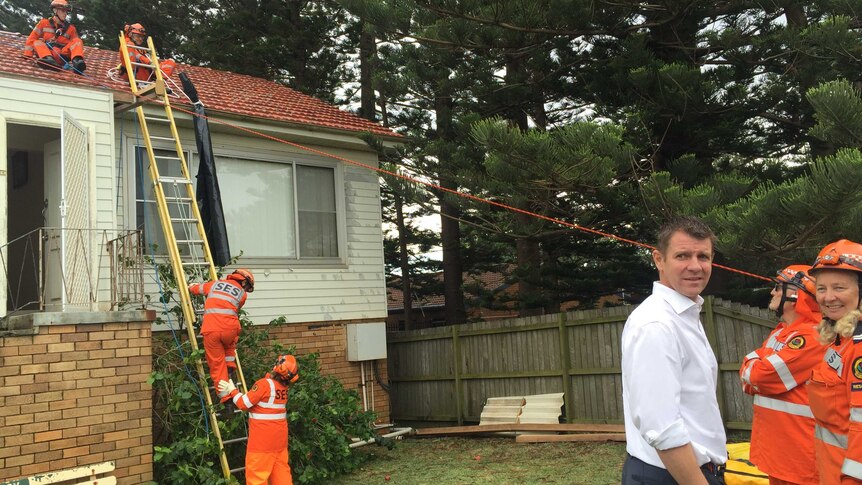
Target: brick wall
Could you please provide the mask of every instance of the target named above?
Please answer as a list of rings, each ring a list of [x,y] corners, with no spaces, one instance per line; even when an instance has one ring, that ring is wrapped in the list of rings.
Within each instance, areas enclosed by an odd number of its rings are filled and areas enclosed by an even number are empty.
[[[7,480],[75,467],[113,461],[116,467],[114,474],[120,484],[138,484],[152,480],[151,387],[145,382],[151,371],[151,323],[154,312],[135,312],[65,313],[43,313],[10,318],[18,321],[0,332],[0,471],[0,479]]]
[[[274,328],[269,333],[284,346],[295,345],[298,354],[318,352],[322,371],[339,379],[346,388],[356,390],[362,398],[361,373],[361,366],[359,362],[351,362],[347,360],[346,338],[346,323],[369,323],[361,321],[351,322],[341,321],[337,323],[326,322],[286,325]],[[369,409],[373,409],[378,415],[377,423],[389,423],[390,415],[389,396],[375,379],[371,370],[371,363],[366,362],[366,397]],[[382,382],[388,382],[387,363],[385,359],[376,361],[377,374]],[[255,377],[246,376],[247,380]]]

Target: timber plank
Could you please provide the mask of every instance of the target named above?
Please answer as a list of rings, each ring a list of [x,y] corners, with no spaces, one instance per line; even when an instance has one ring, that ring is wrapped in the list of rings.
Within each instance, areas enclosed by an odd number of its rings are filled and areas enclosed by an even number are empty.
[[[515,443],[535,443],[558,442],[603,442],[608,441],[625,442],[625,434],[619,433],[590,433],[588,434],[571,434],[539,435],[534,434],[524,435],[520,435],[515,438]]]
[[[502,424],[460,426],[428,428],[420,428],[416,430],[416,436],[439,436],[499,432],[514,432],[518,431],[529,432],[550,432],[611,433],[624,433],[624,425],[608,424],[584,424],[574,423],[540,424],[507,423]]]

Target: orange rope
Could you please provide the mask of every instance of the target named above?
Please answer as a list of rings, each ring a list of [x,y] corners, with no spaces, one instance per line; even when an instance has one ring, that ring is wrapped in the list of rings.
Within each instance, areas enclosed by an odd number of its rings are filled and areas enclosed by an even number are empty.
[[[452,189],[447,188],[431,182],[423,181],[413,177],[366,164],[289,141],[285,140],[221,120],[198,114],[182,108],[172,106],[173,109],[242,131],[307,151],[319,155],[337,160],[356,166],[402,179],[414,183],[423,185],[464,198],[485,204],[498,207],[512,212],[521,213],[580,231],[627,243],[636,246],[652,250],[657,249],[650,245],[602,231],[583,226],[540,214]],[[769,278],[727,266],[713,263],[715,267],[764,281],[772,282]],[[158,104],[164,104],[159,100],[151,100]]]

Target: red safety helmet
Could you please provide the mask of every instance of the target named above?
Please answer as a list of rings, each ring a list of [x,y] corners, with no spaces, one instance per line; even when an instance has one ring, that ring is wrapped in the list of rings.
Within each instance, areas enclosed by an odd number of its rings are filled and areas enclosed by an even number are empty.
[[[280,355],[278,358],[272,370],[273,374],[279,376],[289,383],[293,383],[297,381],[299,377],[298,372],[298,365],[295,357],[291,355]]]
[[[68,11],[72,10],[67,0],[52,0],[51,5],[52,10],[58,8],[62,9],[68,12]]]
[[[804,265],[791,265],[779,271],[776,276],[771,279],[778,284],[787,284],[805,292],[814,297],[816,292],[816,282],[809,274],[812,266]]]
[[[124,31],[127,36],[131,36],[133,34],[138,34],[143,36],[147,35],[146,31],[143,25],[139,23],[135,23],[130,25],[125,25]]]
[[[229,279],[236,281],[242,285],[246,291],[250,293],[254,291],[254,277],[252,273],[248,270],[244,269],[238,269],[226,277]]]
[[[848,270],[849,271],[862,272],[862,244],[857,243],[844,239],[826,245],[819,253],[809,274],[816,278],[816,273],[821,270],[826,269]]]

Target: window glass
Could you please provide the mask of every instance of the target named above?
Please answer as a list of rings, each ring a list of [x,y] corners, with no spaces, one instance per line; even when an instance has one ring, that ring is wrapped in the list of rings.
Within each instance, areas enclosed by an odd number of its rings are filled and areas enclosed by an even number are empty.
[[[334,185],[334,170],[330,168],[297,165],[298,189],[298,204],[300,253],[303,258],[314,258],[323,257],[327,258],[338,257],[338,247],[336,205]]]

